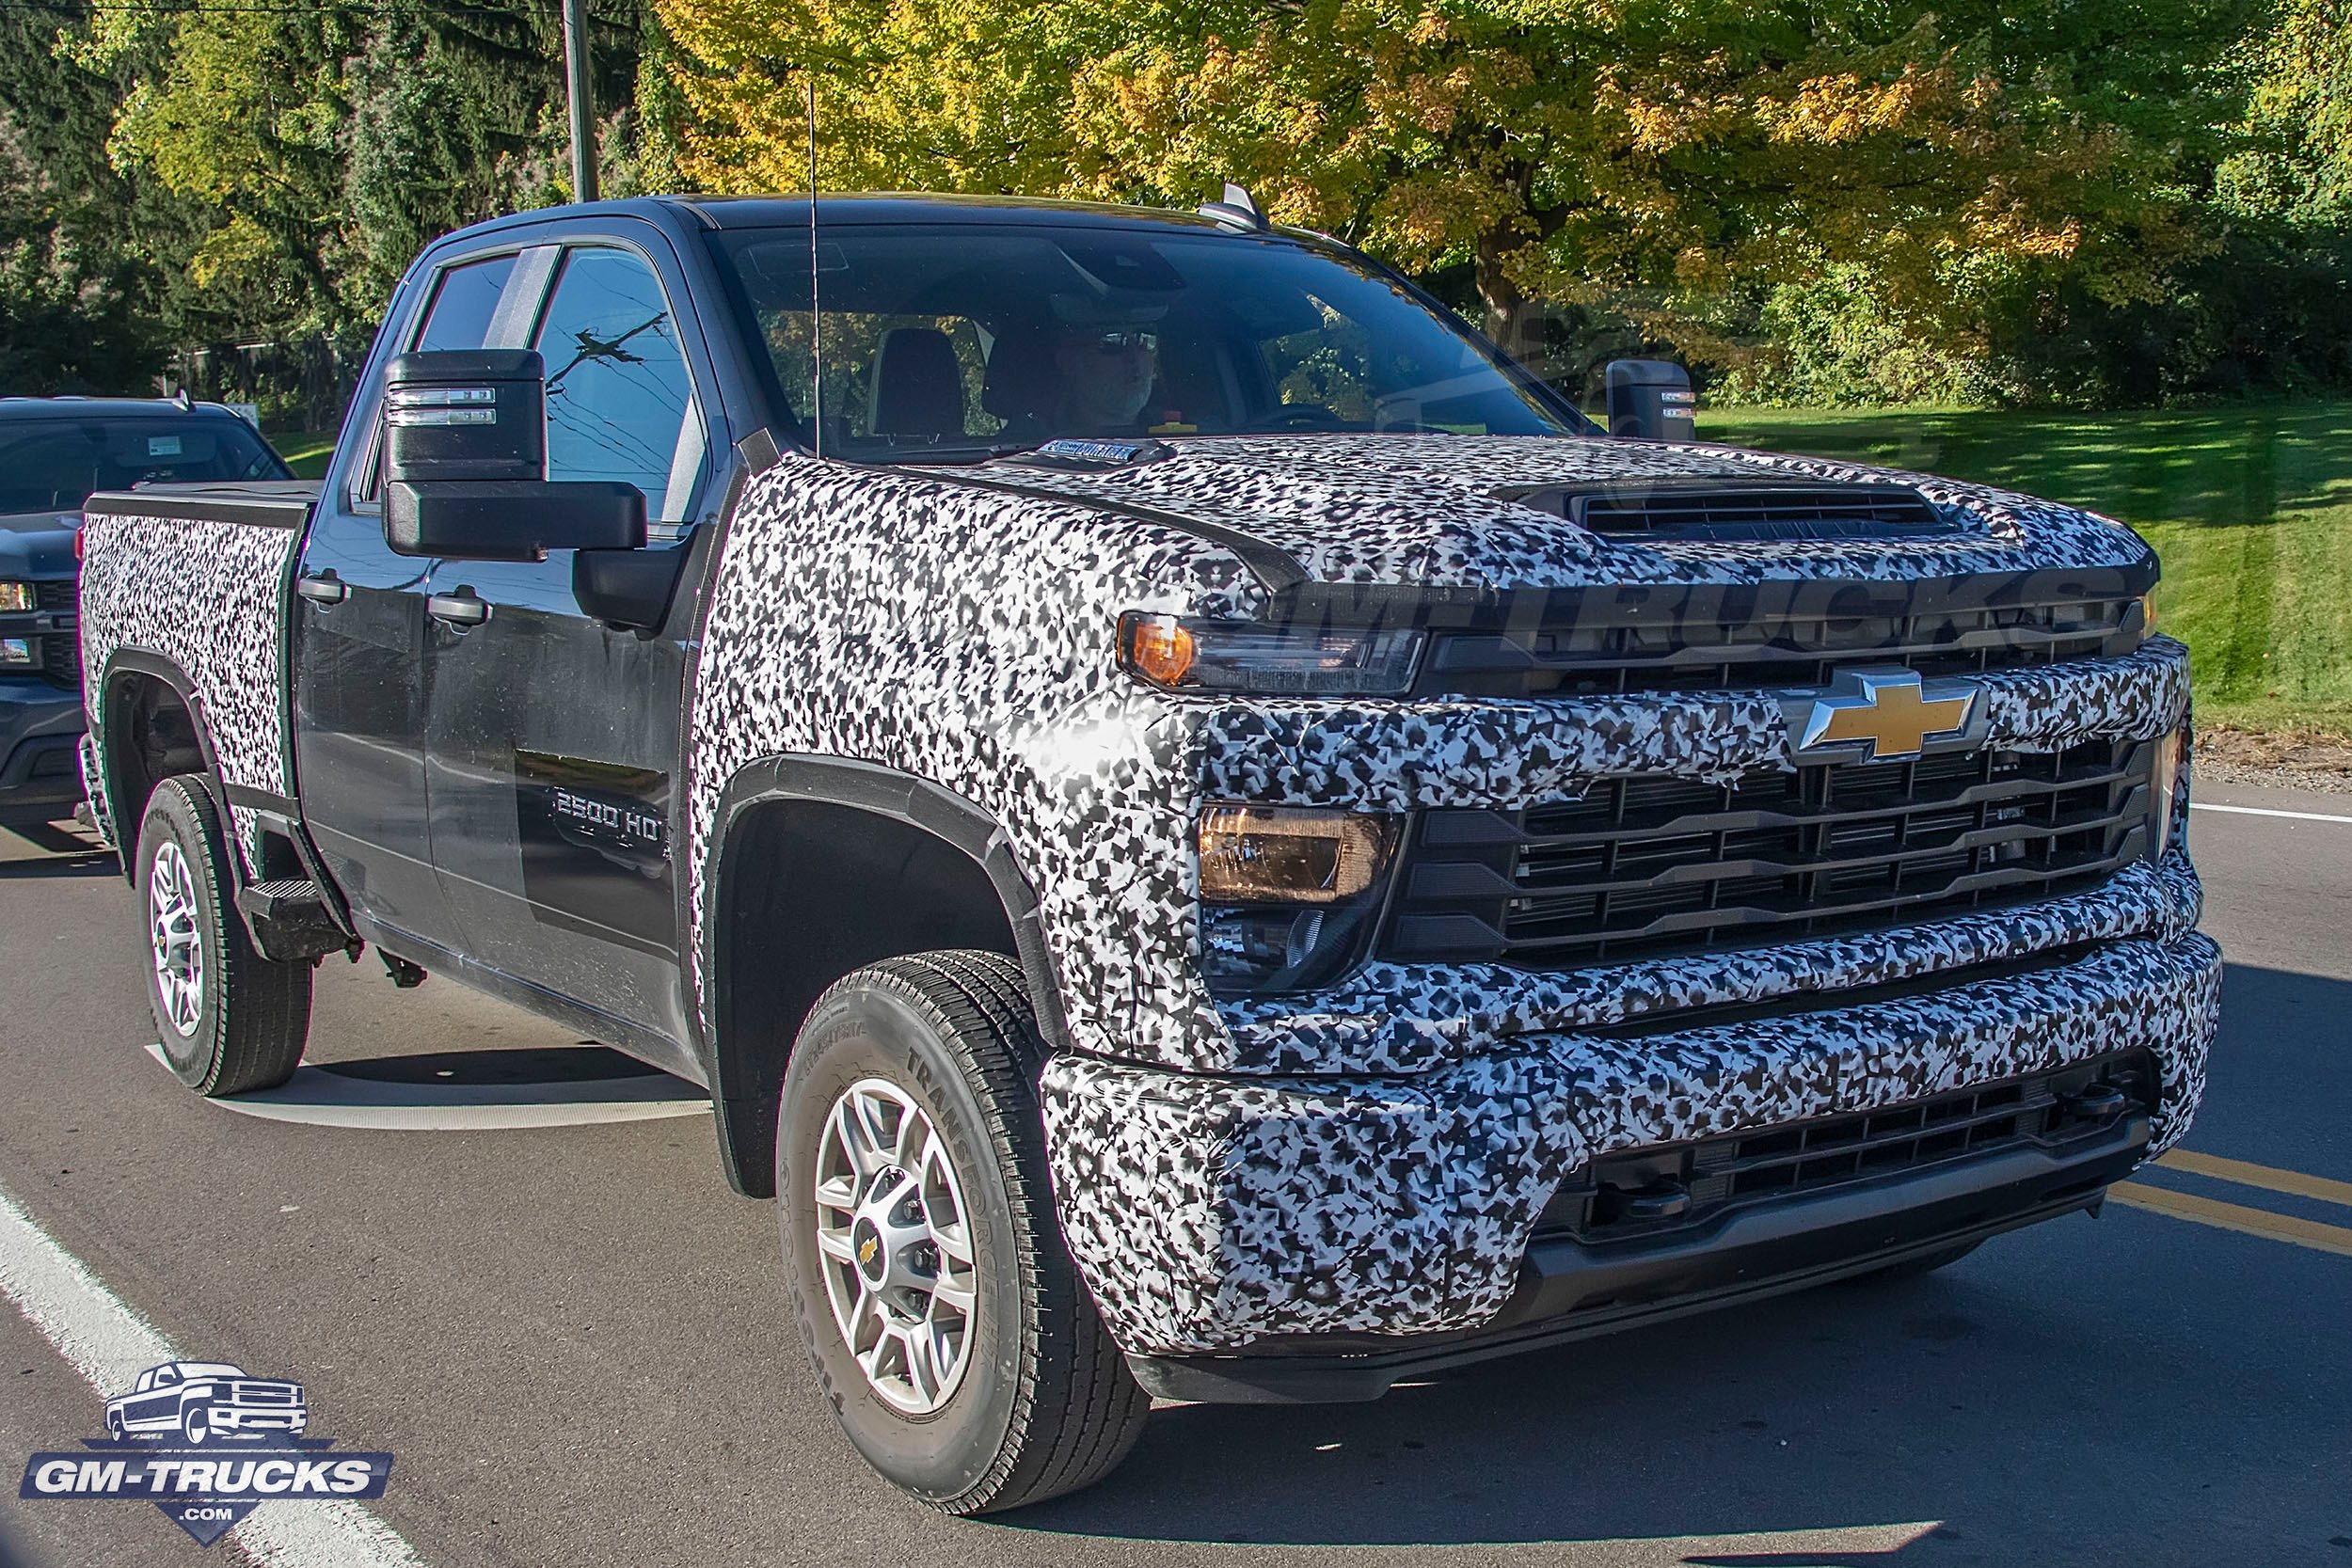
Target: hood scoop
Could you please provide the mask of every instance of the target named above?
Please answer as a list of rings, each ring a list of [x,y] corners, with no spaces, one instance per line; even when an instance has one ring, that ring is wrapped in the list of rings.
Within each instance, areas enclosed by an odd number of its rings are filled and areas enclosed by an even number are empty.
[[[1512,487],[1495,492],[1496,497],[1564,518],[1605,538],[1639,542],[1870,541],[1951,535],[1968,531],[1912,487],[1879,483],[1776,483],[1767,480],[1682,480]]]

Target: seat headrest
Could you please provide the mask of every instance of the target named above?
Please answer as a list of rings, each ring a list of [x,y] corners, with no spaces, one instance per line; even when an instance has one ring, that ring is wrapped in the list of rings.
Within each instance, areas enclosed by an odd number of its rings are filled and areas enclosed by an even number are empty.
[[[1050,419],[1057,401],[1057,373],[1050,342],[1043,336],[1007,333],[996,340],[987,364],[981,400],[984,410],[998,419],[1011,423]]]
[[[965,411],[962,376],[950,338],[939,328],[903,327],[890,330],[882,341],[870,376],[867,430],[870,436],[933,439],[965,435]]]

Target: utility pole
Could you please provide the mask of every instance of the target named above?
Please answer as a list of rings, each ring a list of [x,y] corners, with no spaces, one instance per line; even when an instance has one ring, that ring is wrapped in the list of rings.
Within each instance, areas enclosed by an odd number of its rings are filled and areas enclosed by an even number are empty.
[[[597,166],[592,83],[590,70],[586,0],[563,0],[562,13],[570,131],[573,199],[583,202],[598,199]]]

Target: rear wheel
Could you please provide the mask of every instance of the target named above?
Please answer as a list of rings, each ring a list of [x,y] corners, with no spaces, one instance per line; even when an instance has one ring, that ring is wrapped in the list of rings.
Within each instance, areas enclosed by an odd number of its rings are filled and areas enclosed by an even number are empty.
[[[136,848],[135,879],[145,895],[150,941],[149,992],[163,1054],[181,1082],[207,1096],[223,1096],[275,1086],[289,1078],[300,1061],[307,1037],[313,974],[310,961],[274,962],[261,957],[235,911],[228,848],[210,793],[192,776],[176,775],[157,784],[147,806]]]
[[[850,1440],[880,1473],[927,1504],[961,1515],[1003,1511],[1087,1486],[1115,1467],[1133,1445],[1148,1408],[1066,1253],[1055,1220],[1032,1080],[1043,1054],[1017,968],[996,954],[953,951],[891,960],[846,976],[818,1001],[798,1037],[782,1088],[776,1183],[789,1285],[814,1367]]]

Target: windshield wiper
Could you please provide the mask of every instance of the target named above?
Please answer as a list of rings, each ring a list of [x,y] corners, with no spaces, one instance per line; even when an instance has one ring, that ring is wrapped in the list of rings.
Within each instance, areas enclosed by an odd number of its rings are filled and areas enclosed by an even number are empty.
[[[891,449],[883,452],[862,457],[861,461],[885,465],[919,465],[930,463],[978,463],[1031,451],[1043,443],[1024,441],[1004,443],[978,443],[956,445],[930,445],[901,449]]]

